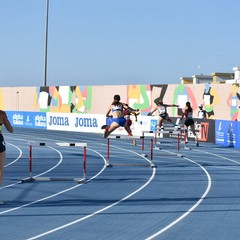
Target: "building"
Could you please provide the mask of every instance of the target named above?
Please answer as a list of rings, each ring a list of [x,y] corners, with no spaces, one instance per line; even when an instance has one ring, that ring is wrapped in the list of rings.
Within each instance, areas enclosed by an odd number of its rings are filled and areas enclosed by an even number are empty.
[[[219,84],[232,83],[240,83],[240,67],[234,67],[233,69],[234,73],[226,73],[214,72],[210,75],[204,75],[202,74],[198,75],[194,75],[191,77],[181,77],[181,84],[196,84],[207,83],[212,84],[210,83],[216,84],[221,83]]]

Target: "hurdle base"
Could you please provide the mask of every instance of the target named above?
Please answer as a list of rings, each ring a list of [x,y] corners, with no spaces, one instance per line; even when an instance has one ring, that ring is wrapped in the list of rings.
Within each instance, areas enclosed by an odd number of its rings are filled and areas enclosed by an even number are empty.
[[[33,182],[34,181],[74,181],[78,183],[82,183],[86,182],[86,179],[84,178],[70,178],[54,177],[32,177],[28,178],[21,180],[21,183]]]
[[[179,153],[176,155],[179,157],[183,157],[183,155]]]
[[[113,165],[109,163],[108,164],[107,162],[106,167],[113,167]]]
[[[35,181],[35,178],[31,177],[24,179],[21,180],[21,183],[26,183]]]
[[[86,179],[84,178],[74,178],[73,180],[79,184],[84,183],[86,183]]]
[[[150,163],[150,166],[153,168],[157,168],[157,166],[152,163]]]
[[[189,147],[184,147],[184,150],[191,150],[191,148]]]
[[[142,153],[141,155],[144,157],[148,157],[148,154]]]

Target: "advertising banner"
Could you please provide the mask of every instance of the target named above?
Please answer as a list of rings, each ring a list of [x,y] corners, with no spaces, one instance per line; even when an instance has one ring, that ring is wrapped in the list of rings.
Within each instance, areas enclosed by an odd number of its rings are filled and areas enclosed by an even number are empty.
[[[47,129],[52,130],[70,131],[81,132],[98,133],[102,133],[103,131],[101,128],[102,125],[106,124],[106,118],[104,114],[78,114],[60,113],[48,112],[47,115]]]
[[[6,111],[6,113],[8,116],[9,120],[13,127],[14,126],[30,128],[37,128],[46,129],[46,113],[36,112],[32,112],[14,111]]]
[[[215,132],[216,144],[224,146],[231,147],[240,148],[240,133],[239,135],[240,127],[240,123],[236,121],[218,120],[217,119],[215,123],[215,127],[216,131]]]
[[[80,132],[99,133],[103,134],[104,130],[101,129],[101,126],[111,122],[110,120],[106,118],[105,114],[100,114],[58,113],[50,112],[46,113],[42,112],[33,112],[11,111],[6,111],[10,122],[14,126],[32,128],[43,128],[51,130],[71,131]],[[240,137],[238,133],[240,129],[238,122],[224,121],[217,120],[215,124],[215,120],[207,119],[195,119],[195,129],[199,139],[199,141],[215,143],[215,135],[216,137],[216,143],[226,146],[232,145],[236,147],[240,147]],[[134,116],[131,116],[132,123],[131,128],[133,135],[137,136],[141,136],[143,131],[154,131],[158,122],[158,116],[143,116],[139,115],[136,122]],[[116,135],[127,135],[127,133],[123,127],[119,127],[112,133]],[[189,140],[194,140],[194,135],[189,128],[188,135]],[[145,133],[146,136],[154,136],[154,133]],[[164,134],[164,137],[178,137],[167,134]],[[172,117],[173,122],[175,123],[177,119],[176,117]],[[216,125],[216,135],[215,132],[215,127]]]
[[[202,119],[194,118],[194,125],[195,131],[198,137],[198,140],[201,142],[208,142],[215,143],[215,120],[209,119]],[[190,126],[188,129],[188,140],[195,140],[195,137],[191,130]],[[171,117],[172,120],[175,124],[177,120],[177,118],[175,117]],[[182,124],[184,124],[184,118],[182,121]],[[175,136],[170,136],[173,137]],[[176,135],[175,137],[177,137]]]

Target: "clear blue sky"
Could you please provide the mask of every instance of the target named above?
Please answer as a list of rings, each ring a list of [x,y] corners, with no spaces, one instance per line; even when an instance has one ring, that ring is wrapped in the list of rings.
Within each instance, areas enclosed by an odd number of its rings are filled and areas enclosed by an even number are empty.
[[[215,72],[233,72],[232,68],[240,65],[239,43],[240,39],[239,21],[240,0],[174,0],[170,1],[162,0],[49,0],[48,64],[47,79],[47,85],[87,85],[146,84],[179,83],[181,77],[190,76],[201,73],[208,74]],[[44,59],[46,0],[0,0],[0,86],[4,87],[11,86],[41,86],[44,82]]]

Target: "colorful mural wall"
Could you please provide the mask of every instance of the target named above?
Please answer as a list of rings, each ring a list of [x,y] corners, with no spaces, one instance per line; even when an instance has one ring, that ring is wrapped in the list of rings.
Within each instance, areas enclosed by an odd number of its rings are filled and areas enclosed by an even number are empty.
[[[120,94],[122,102],[128,103],[132,108],[140,109],[141,115],[146,116],[156,104],[159,99],[163,99],[164,103],[169,104],[178,104],[180,108],[168,108],[169,116],[176,117],[182,114],[181,108],[185,106],[186,101],[191,101],[194,112],[194,117],[197,117],[198,105],[202,103],[209,119],[218,119],[236,121],[239,117],[239,112],[240,90],[238,84],[191,84],[193,85],[171,84],[167,85],[163,84],[158,85],[119,85],[97,86],[60,86],[38,87],[22,87],[0,88],[0,108],[7,111],[20,111],[54,113],[98,114],[105,114],[112,101],[113,95]]]

